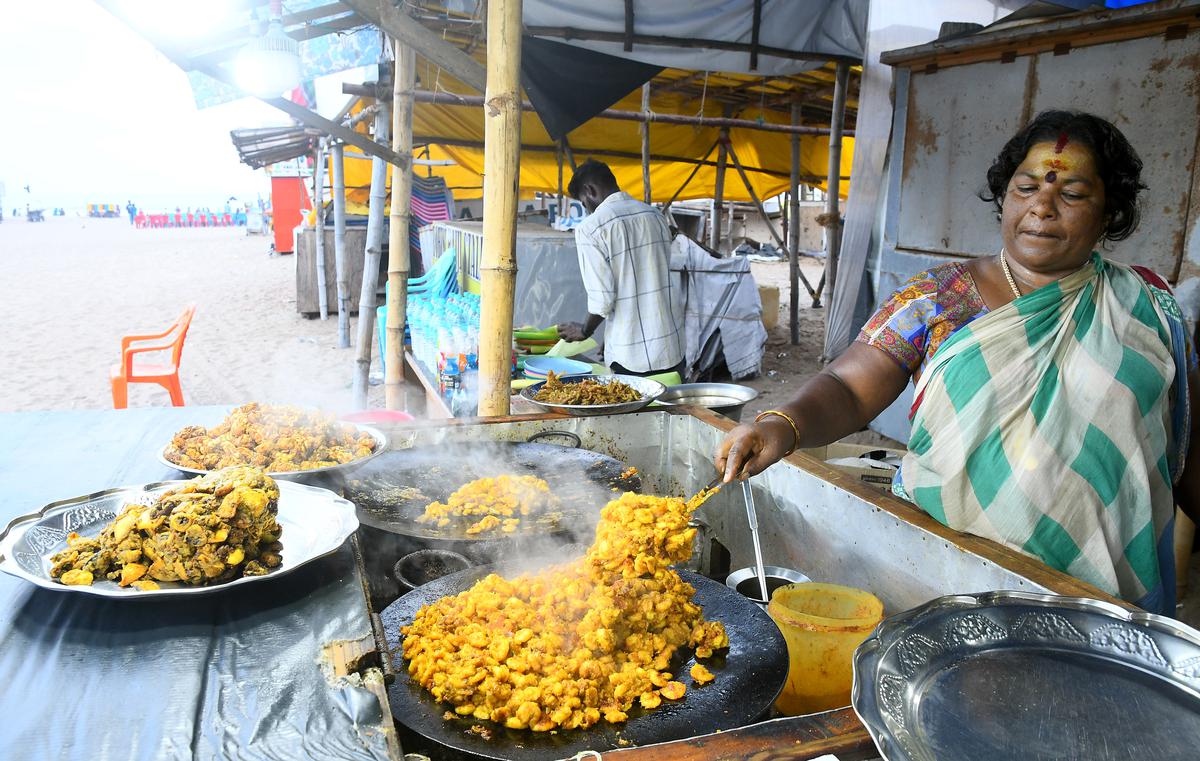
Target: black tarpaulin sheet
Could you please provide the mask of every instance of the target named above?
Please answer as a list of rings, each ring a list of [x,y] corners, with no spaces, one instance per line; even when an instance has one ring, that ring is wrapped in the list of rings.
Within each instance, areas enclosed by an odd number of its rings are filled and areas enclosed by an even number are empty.
[[[521,59],[521,81],[529,99],[551,138],[557,141],[574,129],[611,106],[662,71],[662,67],[591,51],[570,45],[523,35]]]
[[[368,690],[355,686],[329,686],[318,660],[326,643],[369,635],[366,605],[349,543],[335,553],[279,578],[188,600],[114,601],[40,589],[4,573],[0,579],[0,758],[26,761],[210,759],[338,759],[370,761],[388,759],[380,702]],[[162,408],[138,410],[0,414],[0,525],[51,502],[114,486],[180,477],[154,460],[154,453],[182,424],[212,424],[224,416],[224,408]]]

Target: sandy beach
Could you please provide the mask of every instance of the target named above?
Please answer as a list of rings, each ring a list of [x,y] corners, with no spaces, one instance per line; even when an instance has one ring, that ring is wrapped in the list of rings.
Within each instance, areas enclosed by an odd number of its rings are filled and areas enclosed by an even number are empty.
[[[111,408],[108,368],[118,361],[121,335],[162,331],[189,302],[198,308],[183,352],[181,375],[187,405],[237,404],[252,400],[317,405],[333,411],[350,410],[354,349],[338,349],[336,314],[326,321],[305,318],[295,312],[294,257],[268,255],[269,239],[237,228],[136,230],[123,219],[49,218],[41,225],[7,217],[0,227],[0,257],[7,301],[0,345],[7,366],[0,379],[0,411]],[[787,263],[754,263],[756,280],[780,287],[780,324],[770,333],[762,376],[745,382],[763,394],[746,409],[747,417],[782,401],[803,379],[818,371],[824,311],[811,309],[807,295],[801,299],[801,346],[789,344],[787,324]],[[130,407],[169,405],[167,393],[155,385],[135,384],[129,390]],[[811,281],[818,280],[822,262],[805,257],[801,261]],[[382,406],[382,385],[369,388],[370,406]],[[358,321],[351,319],[352,341]],[[376,355],[372,372],[380,372]]]
[[[181,381],[187,405],[234,404],[252,400],[318,405],[336,411],[349,410],[354,349],[338,349],[336,315],[326,321],[306,319],[295,312],[294,257],[268,256],[269,238],[239,228],[138,230],[121,219],[49,218],[42,225],[8,217],[0,226],[0,263],[7,301],[0,342],[6,366],[0,378],[0,411],[112,408],[108,368],[119,360],[121,335],[164,331],[189,302],[198,305],[181,361]],[[129,407],[170,405],[166,391],[155,385],[134,384],[129,389]],[[370,388],[372,406],[382,405],[382,385]]]

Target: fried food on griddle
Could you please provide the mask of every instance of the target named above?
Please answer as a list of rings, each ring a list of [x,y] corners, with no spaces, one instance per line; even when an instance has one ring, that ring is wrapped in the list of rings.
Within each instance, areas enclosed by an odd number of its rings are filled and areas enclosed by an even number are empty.
[[[403,652],[413,679],[461,716],[501,723],[510,728],[543,731],[588,727],[602,720],[622,723],[636,701],[647,710],[684,697],[686,686],[667,670],[677,649],[695,646],[698,659],[729,645],[722,623],[704,621],[701,608],[692,601],[695,590],[668,566],[689,557],[695,529],[687,527],[690,510],[683,500],[626,493],[603,508],[595,542],[582,559],[509,580],[493,573],[459,595],[446,597],[419,610],[412,625],[403,628]],[[697,685],[711,672],[692,670]]]
[[[259,468],[237,466],[216,471],[161,495],[152,505],[129,504],[94,538],[84,538],[73,532],[68,535],[68,548],[52,556],[51,576],[68,585],[91,585],[96,578],[104,578],[145,591],[158,588],[157,581],[176,581],[191,585],[209,585],[242,576],[262,575],[281,563],[281,528],[276,520],[279,490],[275,482]]]
[[[505,474],[492,478],[480,478],[463,485],[448,497],[446,502],[434,501],[427,505],[423,514],[415,520],[424,523],[433,523],[441,529],[455,522],[467,525],[465,532],[472,535],[488,533],[497,529],[504,533],[516,532],[522,520],[543,520],[554,522],[560,517],[560,500],[551,492],[546,481],[530,475],[514,476]]]
[[[551,370],[544,384],[533,397],[537,401],[555,404],[588,405],[613,404],[638,401],[642,398],[640,392],[625,383],[618,380],[601,381],[594,378],[586,378],[578,382],[565,383]]]
[[[270,472],[305,470],[347,463],[371,455],[377,444],[370,435],[348,424],[340,423],[330,414],[294,407],[249,403],[235,409],[218,425],[208,429],[200,426],[188,426],[176,433],[164,454],[170,462],[193,469],[210,470],[236,465],[252,465]]]

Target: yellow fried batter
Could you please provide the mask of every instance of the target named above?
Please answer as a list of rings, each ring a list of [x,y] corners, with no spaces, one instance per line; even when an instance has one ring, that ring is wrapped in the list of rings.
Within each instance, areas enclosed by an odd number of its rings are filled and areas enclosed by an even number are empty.
[[[701,608],[692,601],[695,590],[668,567],[690,556],[694,530],[687,527],[690,510],[683,500],[626,493],[603,508],[595,542],[583,559],[510,580],[491,574],[468,590],[421,608],[404,633],[403,651],[411,677],[437,699],[453,706],[455,714],[501,723],[510,728],[543,731],[587,727],[600,721],[621,722],[636,701],[646,710],[683,697],[687,687],[666,670],[674,653],[683,646],[695,646],[698,656],[729,645],[722,623],[704,621]]]
[[[495,532],[512,533],[518,528],[522,519],[557,521],[561,504],[558,498],[550,492],[547,482],[533,476],[502,475],[497,477],[477,479],[466,484],[450,495],[445,503],[438,501],[431,502],[416,520],[423,523],[433,523],[440,528],[456,523],[466,526],[465,533],[473,535]]]
[[[199,426],[188,426],[176,433],[164,454],[170,462],[190,468],[210,470],[236,465],[252,465],[270,472],[308,470],[350,462],[371,455],[377,444],[370,435],[348,424],[337,422],[332,415],[289,406],[277,406],[249,403],[235,409],[218,425],[209,429]]]
[[[204,585],[226,581],[241,575],[260,575],[281,563],[281,528],[276,520],[279,491],[275,481],[256,468],[241,466],[223,469],[193,480],[179,488],[164,493],[151,505],[129,504],[94,538],[85,538],[74,532],[67,536],[68,548],[51,556],[51,576],[68,585],[92,585],[94,578],[105,578],[144,591],[158,589],[157,581],[176,581],[193,585]]]

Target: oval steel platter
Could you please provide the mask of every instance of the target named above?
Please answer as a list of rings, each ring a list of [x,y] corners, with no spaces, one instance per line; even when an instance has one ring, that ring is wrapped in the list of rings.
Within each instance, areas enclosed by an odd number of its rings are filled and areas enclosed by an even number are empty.
[[[1080,761],[1196,759],[1200,745],[1200,632],[1171,619],[1090,599],[1006,591],[944,597],[885,620],[855,653],[853,705],[886,761],[934,761],[944,759],[1051,761],[1076,758]]]
[[[388,442],[387,436],[381,431],[371,426],[354,423],[344,423],[355,427],[358,431],[368,433],[375,442],[375,448],[370,455],[348,462],[304,470],[282,471],[265,471],[269,475],[276,478],[290,478],[347,471],[374,459],[382,454],[387,450]],[[214,471],[187,467],[176,463],[167,458],[166,453],[170,446],[169,442],[158,451],[157,456],[158,461],[168,467],[181,472],[196,475],[206,475]]]
[[[152,503],[160,493],[185,485],[187,481],[166,481],[111,489],[49,504],[37,513],[14,519],[0,536],[0,570],[49,590],[122,599],[141,599],[214,594],[230,588],[268,581],[338,549],[358,527],[354,506],[328,490],[285,481],[276,481],[280,490],[277,519],[282,528],[282,565],[265,575],[240,577],[223,583],[206,586],[193,586],[172,582],[160,582],[160,590],[142,591],[102,579],[89,586],[69,586],[52,579],[49,573],[51,555],[65,548],[67,535],[72,532],[85,536],[95,536],[129,503]]]

